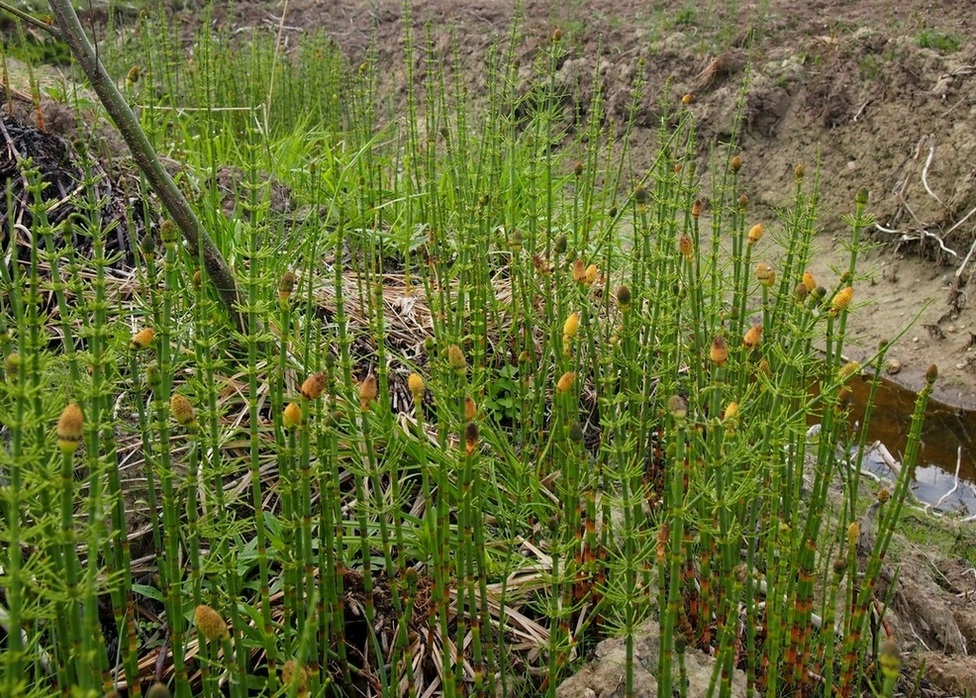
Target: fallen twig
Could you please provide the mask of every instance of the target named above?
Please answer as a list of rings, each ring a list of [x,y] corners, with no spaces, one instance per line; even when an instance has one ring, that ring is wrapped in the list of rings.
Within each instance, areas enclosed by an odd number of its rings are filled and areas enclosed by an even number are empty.
[[[975,207],[961,219],[943,233],[946,235],[950,234],[959,227],[975,213],[976,213],[976,207]]]
[[[940,205],[945,205],[942,201],[932,190],[927,179],[928,170],[934,158],[936,143],[934,134],[930,134],[929,138],[931,142],[927,158],[922,170],[921,177],[922,182],[925,189],[931,197],[935,199]]]
[[[875,228],[880,231],[889,234],[901,235],[899,242],[919,241],[926,237],[936,240],[941,250],[955,257],[959,257],[959,254],[954,250],[946,246],[941,237],[923,228],[918,229],[915,233],[895,229],[887,228],[878,223],[875,223]]]
[[[976,240],[974,240],[966,256],[960,265],[957,269],[955,275],[957,279],[961,278],[963,272],[965,268],[968,264],[976,250]]]

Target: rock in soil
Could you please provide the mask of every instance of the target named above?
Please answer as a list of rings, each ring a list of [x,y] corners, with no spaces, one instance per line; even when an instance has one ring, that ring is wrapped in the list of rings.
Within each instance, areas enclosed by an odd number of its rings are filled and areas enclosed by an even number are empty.
[[[594,659],[588,663],[576,674],[562,683],[556,690],[557,698],[624,698],[625,688],[626,645],[624,638],[613,638],[600,642],[597,646]],[[633,694],[637,696],[656,696],[658,688],[656,677],[658,669],[660,627],[655,621],[648,621],[639,627],[635,638],[634,655]],[[702,696],[707,695],[715,659],[700,651],[689,649],[684,657],[689,685],[686,694],[690,696]],[[746,681],[744,673],[738,670],[733,674],[732,697],[737,698],[746,696]],[[676,682],[678,675],[678,666],[676,661],[673,674]]]

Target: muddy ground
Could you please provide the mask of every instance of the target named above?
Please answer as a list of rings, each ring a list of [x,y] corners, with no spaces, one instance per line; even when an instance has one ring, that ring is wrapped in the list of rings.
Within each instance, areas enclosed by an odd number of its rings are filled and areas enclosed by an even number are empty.
[[[895,337],[927,302],[917,324],[892,348],[900,382],[918,389],[929,364],[938,363],[941,376],[936,397],[952,405],[976,409],[976,298],[971,303],[969,284],[976,265],[968,256],[976,234],[976,47],[970,38],[976,28],[976,1],[896,2],[892,0],[769,0],[765,2],[649,2],[634,0],[525,1],[520,61],[527,69],[536,50],[559,27],[571,50],[558,79],[575,90],[574,105],[584,109],[593,92],[591,76],[598,75],[606,96],[609,118],[622,125],[640,60],[646,65],[647,85],[634,136],[634,154],[653,154],[662,96],[673,101],[692,91],[704,157],[709,143],[729,137],[738,96],[746,90],[741,151],[746,164],[743,173],[755,214],[775,229],[778,212],[791,204],[796,163],[819,169],[821,181],[820,238],[814,271],[820,279],[833,282],[832,266],[846,266],[844,216],[852,212],[855,191],[865,186],[878,224],[871,234],[884,248],[866,256],[855,298],[864,306],[852,323],[851,356],[869,356],[880,340]],[[296,0],[288,3],[283,21],[281,4],[264,1],[240,2],[216,20],[218,25],[275,31],[283,25],[286,40],[315,29],[325,30],[355,62],[365,56],[375,32],[383,78],[382,93],[394,106],[407,95],[401,0]],[[449,64],[453,57],[452,36],[460,38],[458,54],[468,90],[476,97],[482,88],[484,58],[491,45],[507,38],[515,3],[495,0],[417,0],[408,12],[419,37],[429,23],[436,52]],[[424,75],[419,51],[417,76]]]

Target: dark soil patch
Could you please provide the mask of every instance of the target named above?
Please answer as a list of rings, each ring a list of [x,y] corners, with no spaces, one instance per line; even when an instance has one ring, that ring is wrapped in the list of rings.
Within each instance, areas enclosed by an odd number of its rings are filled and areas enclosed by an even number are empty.
[[[98,158],[80,152],[60,134],[75,128],[77,123],[75,116],[61,105],[46,101],[36,108],[26,96],[0,89],[0,97],[11,107],[15,102],[19,107],[0,113],[0,188],[4,193],[0,200],[0,229],[5,237],[10,230],[18,230],[18,254],[22,261],[29,260],[35,221],[37,205],[43,201],[44,215],[49,225],[58,226],[80,213],[83,219],[99,219],[103,235],[104,253],[111,268],[130,269],[134,267],[135,242],[145,230],[145,210],[140,206],[131,206],[130,194],[117,177],[113,178]],[[93,240],[77,226],[62,227],[51,240],[57,247],[67,240],[78,255],[93,256]],[[92,182],[93,201],[81,201],[77,193],[86,187],[85,182]]]

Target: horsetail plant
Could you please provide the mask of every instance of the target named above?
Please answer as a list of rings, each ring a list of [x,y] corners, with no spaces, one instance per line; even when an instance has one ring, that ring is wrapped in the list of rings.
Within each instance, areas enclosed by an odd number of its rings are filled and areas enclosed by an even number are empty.
[[[856,198],[848,262],[838,278],[810,275],[818,183],[798,166],[791,175],[795,199],[779,222],[761,221],[748,202],[749,163],[733,144],[714,145],[708,173],[692,96],[660,106],[656,143],[640,170],[631,140],[648,98],[640,68],[621,125],[597,85],[588,111],[573,108],[560,72],[573,50],[570,31],[548,30],[531,65],[521,71],[521,24],[489,56],[482,104],[445,62],[461,63],[460,46],[442,53],[430,31],[423,49],[404,28],[409,63],[404,118],[386,118],[375,44],[358,69],[348,69],[329,42],[308,37],[292,52],[257,35],[247,51],[224,34],[207,31],[189,65],[165,18],[144,15],[134,46],[105,50],[140,81],[127,83],[156,146],[186,167],[181,179],[241,282],[240,329],[224,318],[203,245],[186,248],[170,220],[155,226],[151,203],[126,213],[130,230],[148,221],[131,287],[113,278],[95,177],[79,182],[87,196],[67,223],[56,223],[38,178],[31,189],[31,253],[17,224],[8,225],[1,271],[0,340],[6,359],[0,414],[10,439],[3,453],[3,690],[12,695],[147,693],[316,696],[549,695],[609,636],[623,638],[622,691],[635,696],[645,620],[658,622],[657,694],[730,696],[741,679],[750,695],[819,695],[821,683],[851,697],[874,684],[890,696],[902,662],[896,643],[876,643],[867,621],[916,459],[927,387],[919,397],[902,473],[870,505],[872,527],[859,518],[860,460],[869,432],[850,428],[849,385],[870,372],[869,418],[886,346],[861,364],[844,363],[848,314],[856,311],[858,251],[870,219],[864,194]],[[708,688],[693,687],[690,663],[699,651],[714,657]],[[291,201],[279,210],[274,198],[279,183]],[[104,651],[118,634],[118,659]],[[113,368],[123,346],[128,364]]]

